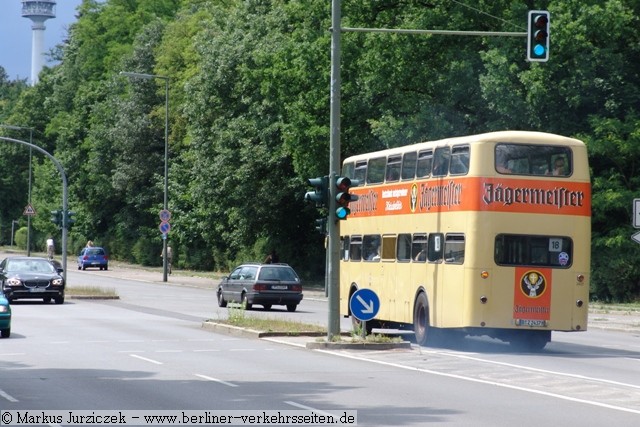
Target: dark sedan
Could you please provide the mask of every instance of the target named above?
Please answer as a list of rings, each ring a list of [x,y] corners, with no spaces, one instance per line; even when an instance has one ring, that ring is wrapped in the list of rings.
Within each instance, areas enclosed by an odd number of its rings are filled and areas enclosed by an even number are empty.
[[[293,312],[303,298],[301,281],[293,268],[286,264],[266,264],[248,263],[239,266],[233,270],[229,276],[223,278],[218,287],[217,293],[218,305],[225,308],[228,302],[240,303],[246,310],[251,309],[253,304],[258,304],[263,306],[265,310],[270,310],[273,305],[285,305],[288,311]]]
[[[0,264],[0,279],[3,293],[7,299],[11,302],[18,299],[41,299],[45,302],[49,302],[53,299],[57,305],[64,303],[65,295],[65,283],[62,274],[62,268],[56,268],[47,258],[18,256],[5,258]]]

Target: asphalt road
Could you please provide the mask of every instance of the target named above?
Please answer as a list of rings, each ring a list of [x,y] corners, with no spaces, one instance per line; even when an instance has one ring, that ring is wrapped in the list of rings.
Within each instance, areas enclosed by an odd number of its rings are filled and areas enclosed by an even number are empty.
[[[109,271],[68,271],[70,285],[115,286],[122,297],[119,301],[68,300],[63,306],[18,300],[14,305],[15,321],[11,338],[0,341],[0,406],[1,410],[50,409],[186,410],[205,409],[238,410],[311,408],[318,411],[358,410],[358,425],[377,426],[472,425],[476,426],[603,425],[614,422],[618,426],[636,426],[640,410],[640,346],[637,333],[595,330],[574,334],[560,334],[542,354],[518,354],[496,341],[468,340],[464,346],[444,348],[413,347],[397,351],[306,350],[303,337],[278,337],[266,339],[245,339],[204,330],[201,320],[216,310],[211,279],[170,276],[169,283],[162,282],[161,272],[147,271],[134,273],[115,264]],[[302,302],[310,308],[283,316],[326,315],[326,304],[320,296]],[[126,279],[133,273],[136,280]]]

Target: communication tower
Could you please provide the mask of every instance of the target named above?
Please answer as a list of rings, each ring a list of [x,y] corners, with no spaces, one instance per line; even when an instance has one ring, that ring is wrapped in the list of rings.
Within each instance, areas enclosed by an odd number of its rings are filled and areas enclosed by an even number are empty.
[[[55,10],[56,0],[22,0],[22,17],[29,18],[32,22],[32,51],[31,74],[31,84],[34,85],[38,82],[38,75],[42,69],[44,64],[44,30],[46,29],[44,22],[48,19],[55,18]]]

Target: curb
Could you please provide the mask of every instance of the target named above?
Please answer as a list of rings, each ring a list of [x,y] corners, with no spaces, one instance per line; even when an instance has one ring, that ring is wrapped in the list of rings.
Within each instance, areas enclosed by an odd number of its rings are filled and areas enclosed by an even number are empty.
[[[326,336],[326,332],[270,332],[260,331],[229,325],[207,320],[202,323],[201,327],[207,330],[232,336],[256,339],[278,337],[309,337],[309,338]],[[411,342],[405,341],[394,343],[354,342],[328,342],[319,341],[305,343],[305,348],[314,350],[318,349],[329,350],[341,350],[345,349],[362,350],[378,350],[407,349],[411,349]],[[342,334],[346,337],[352,336],[349,334]]]

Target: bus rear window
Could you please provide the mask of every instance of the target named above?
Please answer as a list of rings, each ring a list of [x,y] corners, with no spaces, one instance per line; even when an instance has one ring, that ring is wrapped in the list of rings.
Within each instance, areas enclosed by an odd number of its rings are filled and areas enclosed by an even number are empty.
[[[496,236],[494,257],[496,264],[508,266],[537,266],[546,267],[569,268],[573,262],[572,253],[572,241],[569,237],[557,236],[517,235],[500,234]]]
[[[496,171],[502,174],[531,175],[539,176],[544,175],[565,177],[570,176],[573,172],[573,163],[572,152],[569,147],[536,145],[528,144],[502,143],[496,145],[495,150],[495,167]]]

